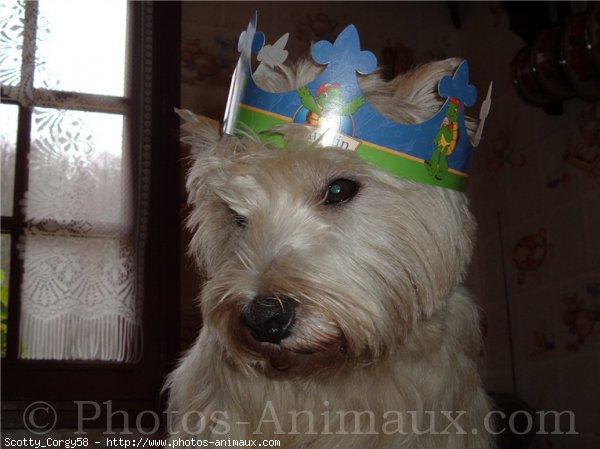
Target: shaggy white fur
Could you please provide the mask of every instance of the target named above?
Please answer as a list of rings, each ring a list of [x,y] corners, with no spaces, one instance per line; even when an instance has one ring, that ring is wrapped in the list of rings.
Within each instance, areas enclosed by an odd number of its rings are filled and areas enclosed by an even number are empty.
[[[471,257],[475,224],[462,193],[391,176],[349,152],[332,148],[320,149],[305,141],[301,125],[289,125],[287,149],[274,149],[251,137],[221,136],[217,122],[181,110],[195,159],[186,184],[193,210],[187,224],[193,232],[191,251],[207,279],[200,298],[205,327],[168,381],[172,438],[280,440],[286,449],[383,448],[480,449],[493,447],[487,417],[489,406],[476,369],[481,343],[476,306],[461,284]],[[458,59],[430,63],[387,83],[372,75],[360,82],[367,99],[390,118],[412,124],[432,116],[442,104],[436,93],[438,80],[456,69]],[[243,317],[254,303],[265,296],[294,302],[293,325],[280,341],[271,342],[257,337]],[[306,62],[259,80],[265,90],[280,91],[303,85],[315,77],[318,69]],[[330,203],[326,200],[331,184],[346,179],[358,190],[345,201]]]

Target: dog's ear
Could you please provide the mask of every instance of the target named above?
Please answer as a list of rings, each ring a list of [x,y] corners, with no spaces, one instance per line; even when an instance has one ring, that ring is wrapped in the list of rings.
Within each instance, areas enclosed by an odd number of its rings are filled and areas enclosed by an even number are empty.
[[[452,76],[463,59],[457,58],[449,58],[444,60],[430,62],[417,67],[412,70],[393,79],[389,84],[393,92],[392,100],[401,109],[401,113],[408,113],[409,117],[402,119],[415,123],[428,119],[438,112],[444,101],[438,91],[439,80],[445,76]],[[467,128],[471,133],[476,126],[475,120],[466,116]]]
[[[248,142],[244,139],[222,133],[222,128],[221,123],[208,117],[197,115],[188,110],[180,109],[176,109],[177,114],[184,120],[181,128],[184,134],[180,141],[191,145],[191,151],[192,159],[197,160],[201,159],[206,162],[209,159],[213,159],[222,163],[223,161],[248,152]]]
[[[175,109],[176,113],[182,118],[183,122],[181,128],[185,134],[181,139],[181,141],[190,145],[194,156],[198,154],[214,150],[221,138],[220,123],[207,117],[197,115],[186,109]]]
[[[390,82],[394,89],[394,93],[393,98],[414,105],[415,107],[424,106],[437,112],[442,100],[438,93],[438,86],[440,79],[444,76],[453,74],[455,70],[461,62],[461,58],[451,58],[443,60],[430,62],[417,67],[406,73],[400,75]]]

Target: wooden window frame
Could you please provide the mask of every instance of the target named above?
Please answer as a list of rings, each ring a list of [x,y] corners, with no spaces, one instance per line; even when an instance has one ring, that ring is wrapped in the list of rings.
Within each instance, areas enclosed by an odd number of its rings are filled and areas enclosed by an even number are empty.
[[[142,32],[152,32],[152,69],[150,179],[144,266],[142,327],[143,349],[140,361],[133,363],[114,363],[99,361],[46,361],[17,359],[18,341],[19,298],[12,292],[19,291],[22,279],[22,261],[16,254],[19,236],[23,229],[23,216],[18,206],[27,186],[27,145],[31,121],[31,108],[20,106],[18,148],[15,169],[22,174],[16,177],[13,218],[2,217],[2,230],[11,229],[10,299],[7,358],[2,360],[2,423],[4,429],[24,427],[23,412],[30,403],[38,401],[48,402],[58,412],[55,428],[78,427],[77,401],[95,401],[101,405],[101,412],[95,421],[86,421],[86,427],[106,427],[108,409],[101,403],[111,400],[111,409],[126,411],[130,422],[134,422],[138,413],[149,410],[161,411],[160,391],[166,375],[173,367],[179,344],[179,208],[180,168],[179,121],[173,109],[179,106],[180,88],[180,50],[181,2],[153,2],[152,23],[143,30],[144,2],[129,2],[132,33],[132,61],[142,60]],[[132,131],[141,130],[142,91],[142,67],[132,68]],[[140,145],[141,132],[131,132],[132,145]],[[115,414],[111,426],[119,427],[124,414]]]

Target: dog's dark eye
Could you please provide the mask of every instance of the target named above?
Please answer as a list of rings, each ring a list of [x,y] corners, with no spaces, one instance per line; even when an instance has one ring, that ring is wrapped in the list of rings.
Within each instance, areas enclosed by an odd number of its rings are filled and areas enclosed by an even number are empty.
[[[243,216],[238,214],[234,214],[234,220],[237,225],[241,227],[246,227],[247,225],[247,218]]]
[[[246,227],[247,225],[247,218],[237,213],[232,209],[228,207],[228,209],[234,220],[235,224],[239,226],[240,227]]]
[[[336,204],[348,201],[352,199],[356,194],[359,187],[357,183],[347,179],[341,178],[335,180],[331,182],[327,188],[325,199],[325,204]]]

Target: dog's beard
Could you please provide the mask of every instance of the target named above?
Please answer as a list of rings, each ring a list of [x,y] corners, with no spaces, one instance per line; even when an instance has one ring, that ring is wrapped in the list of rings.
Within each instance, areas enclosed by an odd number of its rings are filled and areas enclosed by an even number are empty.
[[[387,355],[390,349],[401,345],[418,319],[420,311],[416,303],[417,292],[409,280],[401,285],[405,288],[401,290],[397,284],[385,284],[371,285],[367,279],[351,274],[337,282],[328,281],[321,278],[322,270],[314,268],[284,270],[286,275],[273,276],[274,268],[268,273],[280,282],[264,282],[260,288],[292,298],[296,301],[295,318],[288,336],[277,343],[259,342],[242,320],[242,311],[258,293],[252,288],[245,289],[242,285],[250,285],[247,269],[225,267],[207,282],[203,291],[203,311],[207,330],[216,334],[223,348],[226,360],[245,372],[256,371],[271,377],[318,377],[340,375],[357,367],[376,363]],[[380,272],[372,276],[373,280],[385,276]]]
[[[205,325],[218,336],[229,361],[244,370],[258,370],[271,376],[314,376],[331,375],[362,365],[373,363],[386,354],[387,349],[405,336],[415,319],[416,307],[414,299],[398,302],[399,295],[414,298],[415,292],[410,282],[404,283],[405,290],[400,291],[396,283],[383,284],[379,280],[385,276],[381,271],[374,275],[373,270],[387,269],[389,277],[393,267],[382,262],[373,266],[353,264],[343,265],[344,258],[325,245],[307,254],[300,255],[294,251],[271,262],[264,271],[237,258],[230,260],[212,275],[204,287],[202,300]],[[258,341],[242,319],[242,312],[256,296],[282,295],[295,301],[295,317],[289,333],[284,339],[276,343]],[[371,271],[370,280],[365,277],[363,270]],[[334,241],[333,247],[341,245]]]
[[[228,361],[245,371],[256,370],[271,377],[288,377],[293,376],[308,377],[341,370],[347,361],[348,345],[344,335],[339,328],[332,321],[319,323],[316,319],[303,316],[310,314],[307,307],[298,309],[296,321],[290,335],[277,344],[257,341],[252,335],[249,329],[240,322],[238,308],[234,308],[223,317],[228,324],[227,333],[224,337],[227,352],[226,357]]]
[[[253,298],[247,293],[234,293],[223,278],[216,278],[206,284],[203,294],[205,307],[206,325],[218,334],[226,352],[227,360],[244,370],[257,370],[272,377],[308,376],[330,375],[334,371],[338,372],[358,360],[365,362],[372,360],[375,355],[367,346],[351,339],[357,336],[347,328],[353,324],[339,322],[343,315],[334,311],[343,307],[340,298],[348,299],[344,293],[335,291],[329,286],[317,286],[317,282],[310,282],[306,279],[293,279],[289,275],[284,285],[272,286],[269,290],[284,293],[296,301],[295,317],[288,336],[277,343],[263,342],[257,340],[241,318],[241,312]],[[326,305],[332,305],[331,309],[325,309]],[[231,277],[232,271],[224,276]]]

